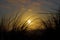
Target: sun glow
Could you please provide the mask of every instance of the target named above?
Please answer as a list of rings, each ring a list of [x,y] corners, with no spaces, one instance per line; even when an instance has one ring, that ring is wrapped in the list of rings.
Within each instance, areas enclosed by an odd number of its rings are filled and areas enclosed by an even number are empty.
[[[32,23],[31,22],[31,20],[28,20],[28,24]]]

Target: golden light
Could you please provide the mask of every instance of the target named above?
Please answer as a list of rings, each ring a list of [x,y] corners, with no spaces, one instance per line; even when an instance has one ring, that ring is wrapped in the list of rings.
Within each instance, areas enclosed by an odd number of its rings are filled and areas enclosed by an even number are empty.
[[[22,14],[21,15],[19,18],[21,19],[17,19],[19,20],[15,22],[18,24],[14,27],[18,30],[24,29],[23,30],[26,28],[26,31],[30,31],[39,29],[40,30],[45,30],[47,28],[45,26],[51,27],[49,26],[49,21],[51,24],[52,29],[53,27],[54,29],[55,25],[54,19],[53,19],[51,14],[40,14],[31,12],[31,10],[29,10],[29,11]],[[10,25],[5,27],[7,31],[8,30],[9,31],[13,29],[13,22],[9,24]],[[53,16],[55,16],[54,14]]]
[[[21,30],[22,27],[23,31],[26,27],[26,31],[30,31],[39,29],[40,30],[45,30],[47,28],[44,26],[48,25],[49,27],[49,20],[50,22],[52,27],[55,27],[54,21],[55,20],[50,17],[52,17],[51,14],[43,14],[37,13],[30,9],[28,9],[28,10],[20,14],[19,18],[18,16],[18,21],[16,18],[17,22],[16,20],[16,26],[13,27],[14,23],[14,21],[12,21],[9,25],[9,27],[8,25],[6,29],[8,30],[12,30],[14,28],[18,30]],[[12,17],[12,19],[13,19],[13,18]],[[15,20],[15,19],[14,18],[14,20]],[[8,24],[8,23],[7,22],[7,24]]]
[[[45,29],[45,27],[40,19],[43,18],[40,16],[43,16],[35,13],[34,15],[34,13],[29,11],[29,12],[24,13],[21,17],[20,26],[21,28],[24,24],[24,28],[23,28],[24,30],[27,26],[27,29],[25,30],[29,31],[39,29]]]
[[[31,20],[26,21],[28,22],[29,25],[31,22]]]
[[[31,10],[29,8],[29,10],[22,14],[20,18],[20,23],[19,21],[18,26],[20,26],[19,30],[20,29],[21,29],[22,26],[23,28],[24,30],[26,28],[27,31],[38,30],[36,29],[45,30],[47,28],[45,26],[49,24],[48,21],[48,20],[52,20],[50,18],[51,18],[51,14],[45,14],[35,13]],[[50,24],[54,25],[52,23]],[[54,21],[50,21],[52,22]],[[46,24],[45,25],[45,23],[46,23]],[[25,27],[23,27],[23,26],[24,26]]]

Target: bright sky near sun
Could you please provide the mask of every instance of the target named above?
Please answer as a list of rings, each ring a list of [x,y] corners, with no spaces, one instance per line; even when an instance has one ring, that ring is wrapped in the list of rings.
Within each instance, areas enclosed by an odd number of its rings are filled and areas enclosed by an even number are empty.
[[[28,24],[32,23],[31,22],[31,20],[28,20]]]

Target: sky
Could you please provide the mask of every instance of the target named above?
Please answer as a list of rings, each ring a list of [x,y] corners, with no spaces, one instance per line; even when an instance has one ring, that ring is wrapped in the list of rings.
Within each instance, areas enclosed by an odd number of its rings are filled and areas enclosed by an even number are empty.
[[[19,12],[20,13],[24,12],[28,10],[31,11],[31,10],[38,13],[39,12],[40,13],[51,12],[55,12],[55,8],[57,10],[58,9],[60,4],[60,0],[0,0],[0,17],[6,15],[12,15],[12,17],[15,13]]]
[[[56,12],[55,10],[58,10],[60,5],[60,0],[0,0],[0,19],[2,17],[2,16],[7,18],[8,19],[4,19],[4,21],[5,23],[3,24],[7,26],[6,28],[8,28],[10,31],[13,27],[11,26],[13,25],[12,22],[13,24],[15,19],[16,20],[15,16],[17,15],[15,14],[19,14],[18,17],[19,15],[19,18],[17,17],[19,20],[18,19],[17,23],[19,27],[21,23],[21,26],[23,23],[24,25],[24,23],[30,16],[35,15],[37,16],[31,17],[31,20],[35,18],[36,17],[39,17],[45,21],[46,21],[48,17],[48,19],[52,16],[50,15],[46,14],[48,15],[40,14],[34,14],[37,13],[43,13]],[[7,25],[9,21],[10,23],[11,20],[13,20],[10,24],[10,26],[8,27]],[[37,19],[36,23],[37,21],[40,25],[39,21],[41,21]],[[20,14],[23,14],[22,17]],[[35,23],[34,21],[33,24],[35,24]],[[55,14],[54,17],[56,16]],[[33,26],[35,27],[36,25]],[[9,19],[10,16],[10,20]],[[38,16],[38,15],[39,15],[40,16]],[[45,18],[45,19],[44,20],[44,18]],[[0,20],[0,21],[1,21],[2,20]],[[51,22],[52,22],[52,21],[51,20]],[[30,23],[30,22],[29,21],[29,23]],[[38,24],[38,26],[39,26],[39,25]],[[10,30],[9,28],[10,27]]]

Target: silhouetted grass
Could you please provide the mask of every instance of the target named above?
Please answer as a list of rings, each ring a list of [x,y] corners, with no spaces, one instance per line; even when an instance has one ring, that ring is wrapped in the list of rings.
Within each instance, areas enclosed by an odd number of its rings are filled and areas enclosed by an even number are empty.
[[[19,15],[15,14],[17,15],[13,18],[15,19],[10,20],[11,18],[10,16],[8,23],[8,28],[9,30],[9,26],[11,22],[13,22],[12,25],[13,29],[9,31],[5,29],[6,26],[4,24],[5,20],[4,16],[3,18],[1,18],[0,28],[1,36],[1,40],[47,40],[52,39],[50,40],[54,39],[57,37],[54,35],[58,35],[60,28],[60,24],[59,26],[60,23],[60,18],[59,19],[59,20],[57,19],[54,17],[53,18],[56,25],[55,28],[56,28],[55,31],[52,27],[51,29],[52,25],[51,27],[51,21],[50,20],[46,21],[50,23],[49,24],[45,22],[42,20],[42,23],[45,25],[46,29],[47,30],[41,30],[39,29],[29,32],[26,31],[27,26],[23,31],[23,27],[26,25],[23,24],[21,29],[20,31],[17,27],[16,29],[17,25],[18,24],[16,24],[18,19],[16,17]],[[60,16],[59,14],[59,18]],[[58,22],[59,21],[59,24]],[[48,29],[48,27],[49,27],[49,28]],[[9,32],[6,32],[7,31]],[[55,37],[55,38],[54,38],[54,37]]]

